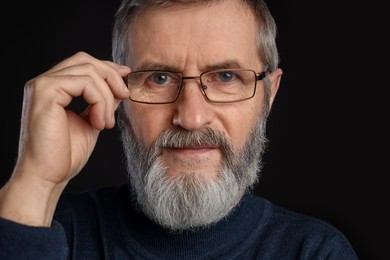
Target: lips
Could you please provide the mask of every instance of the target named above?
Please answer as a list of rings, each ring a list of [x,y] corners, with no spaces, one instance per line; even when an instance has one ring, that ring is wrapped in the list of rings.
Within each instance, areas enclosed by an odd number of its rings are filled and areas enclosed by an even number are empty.
[[[181,146],[166,146],[163,148],[168,149],[217,149],[219,146],[215,144],[198,144],[184,145],[184,144]]]
[[[211,151],[217,149],[217,147],[215,146],[186,146],[184,147],[167,147],[163,148],[169,151],[183,153],[202,153]]]

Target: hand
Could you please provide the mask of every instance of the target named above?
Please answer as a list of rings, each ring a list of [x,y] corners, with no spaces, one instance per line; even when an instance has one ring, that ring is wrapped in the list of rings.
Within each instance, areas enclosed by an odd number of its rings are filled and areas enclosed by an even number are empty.
[[[20,195],[25,192],[24,196],[43,196],[49,201],[45,204],[56,204],[59,196],[69,181],[83,168],[94,148],[100,131],[106,128],[112,128],[115,123],[115,111],[122,99],[128,98],[128,90],[122,78],[131,71],[128,67],[121,66],[112,62],[99,60],[86,53],[80,52],[58,64],[46,72],[27,82],[25,89],[22,115],[18,157],[15,169],[10,180],[2,190],[0,198],[0,204],[5,205],[7,193],[13,191],[12,184],[18,185]],[[67,108],[73,99],[78,96],[82,97],[88,105],[85,111],[79,115]],[[49,205],[44,205],[46,212]],[[3,213],[4,205],[0,209]]]

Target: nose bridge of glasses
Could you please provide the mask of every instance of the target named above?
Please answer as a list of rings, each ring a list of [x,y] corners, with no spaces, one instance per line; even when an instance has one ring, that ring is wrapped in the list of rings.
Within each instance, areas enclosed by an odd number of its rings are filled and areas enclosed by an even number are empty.
[[[182,80],[182,86],[181,86],[183,89],[184,85],[184,81],[187,80],[199,80],[199,85],[198,85],[203,95],[206,95],[205,90],[208,87],[204,85],[201,79],[201,76],[188,76],[184,77],[183,75]]]
[[[190,79],[194,80],[198,79],[200,82],[201,76],[182,76],[182,80],[184,83],[184,80],[192,80]]]

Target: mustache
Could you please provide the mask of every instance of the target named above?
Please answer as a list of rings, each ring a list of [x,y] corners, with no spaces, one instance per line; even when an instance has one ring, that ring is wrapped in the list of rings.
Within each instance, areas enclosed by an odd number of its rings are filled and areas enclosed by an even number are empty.
[[[161,133],[159,137],[152,146],[150,152],[155,155],[160,154],[163,148],[177,148],[194,147],[205,146],[218,147],[224,155],[225,157],[229,157],[233,156],[234,150],[232,145],[229,141],[228,137],[222,132],[208,127],[202,129],[191,131],[178,126],[166,130]]]
[[[156,142],[160,147],[169,148],[180,148],[202,146],[223,146],[228,143],[226,136],[220,132],[215,130],[211,128],[206,128],[194,131],[190,131],[180,127],[176,127],[167,130],[162,133]]]

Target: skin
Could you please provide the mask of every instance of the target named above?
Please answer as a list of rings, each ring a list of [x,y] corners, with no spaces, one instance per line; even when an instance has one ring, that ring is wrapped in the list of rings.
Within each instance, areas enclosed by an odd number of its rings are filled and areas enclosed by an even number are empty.
[[[105,128],[111,128],[115,125],[114,112],[121,100],[127,98],[129,93],[122,79],[131,69],[106,61],[101,61],[85,53],[80,52],[63,61],[44,73],[26,83],[24,95],[18,158],[15,168],[10,180],[0,191],[0,216],[13,221],[33,226],[50,226],[58,199],[67,183],[83,168],[94,148],[100,131]],[[81,95],[90,106],[85,112],[80,115],[66,109],[73,98]]]
[[[222,131],[229,137],[237,152],[241,148],[251,129],[261,113],[263,98],[263,82],[258,82],[258,90],[255,97],[245,102],[225,104],[213,104],[206,101],[199,90],[199,82],[195,80],[186,81],[185,86],[177,102],[169,105],[147,105],[131,103],[128,99],[128,91],[122,79],[131,69],[108,61],[99,60],[86,53],[79,52],[61,62],[49,70],[26,83],[23,105],[18,159],[10,180],[0,191],[0,216],[16,222],[33,226],[50,226],[59,197],[69,181],[81,171],[93,150],[101,130],[113,128],[115,124],[114,113],[120,101],[125,99],[131,123],[138,138],[149,147],[164,129],[177,125],[192,131],[208,126]],[[262,71],[262,65],[257,57],[255,37],[256,30],[252,15],[235,0],[228,0],[206,8],[192,7],[188,9],[176,7],[148,12],[138,18],[137,23],[131,28],[135,34],[135,39],[130,47],[134,55],[135,69],[140,69],[149,64],[163,64],[173,68],[187,76],[197,75],[222,63],[235,63],[234,67],[250,68],[258,72]],[[171,175],[181,174],[189,169],[198,168],[198,173],[214,177],[221,158],[218,147],[188,147],[184,149],[164,150],[163,157]],[[79,116],[66,108],[74,97],[82,96],[90,107]],[[271,104],[277,91],[282,72],[279,68],[269,75],[272,85]]]
[[[257,29],[253,16],[239,1],[223,1],[217,5],[183,8],[174,7],[149,11],[138,18],[131,27],[134,37],[130,49],[134,58],[135,69],[160,68],[165,65],[167,69],[179,72],[186,76],[195,76],[212,68],[243,68],[252,69],[258,72],[263,71],[263,66],[257,57],[256,36]],[[260,115],[264,96],[263,82],[259,80],[255,97],[244,102],[230,103],[225,104],[208,102],[200,91],[198,80],[185,80],[185,85],[177,101],[173,104],[159,105],[149,105],[127,102],[131,125],[137,137],[149,148],[162,132],[173,126],[179,126],[188,130],[197,130],[207,127],[218,129],[227,135],[234,147],[235,152],[239,152],[248,136],[249,132],[254,126]],[[215,178],[221,159],[221,153],[218,147],[206,146],[202,147],[187,147],[183,149],[164,149],[163,158],[169,174],[173,176],[193,172]],[[272,83],[271,103],[275,95],[279,84],[281,71],[277,70],[271,75]]]

